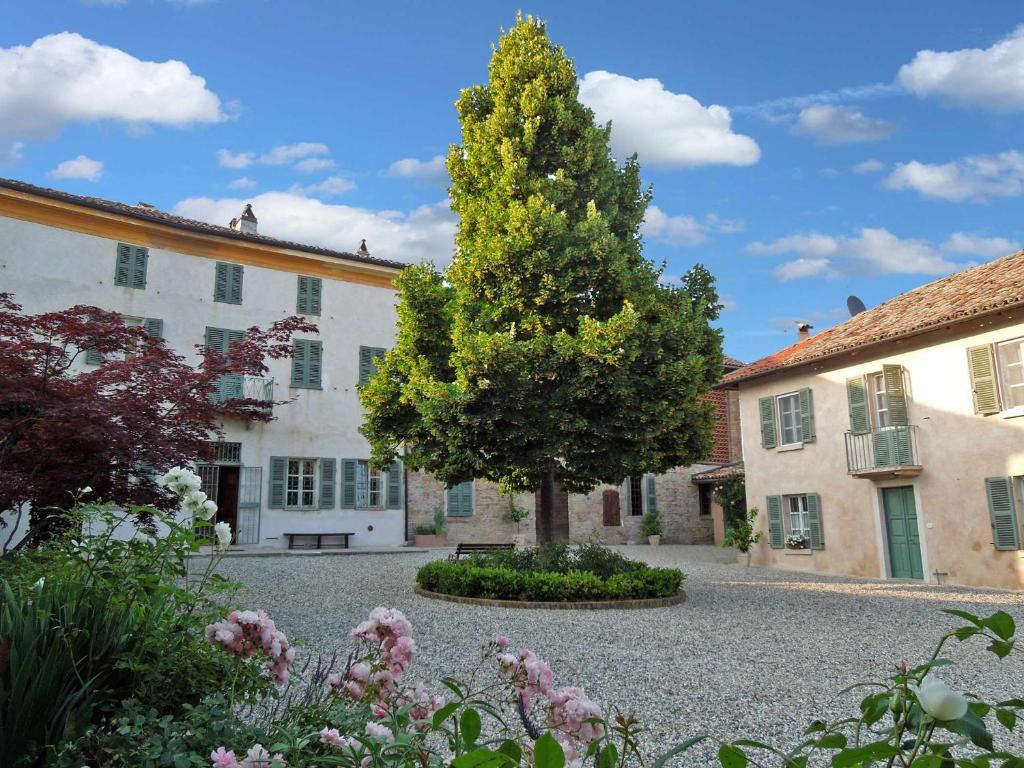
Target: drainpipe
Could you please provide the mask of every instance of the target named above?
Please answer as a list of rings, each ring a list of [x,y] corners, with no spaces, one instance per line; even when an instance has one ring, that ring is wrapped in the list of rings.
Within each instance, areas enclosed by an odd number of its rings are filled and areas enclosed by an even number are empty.
[[[407,545],[409,540],[408,535],[409,510],[408,487],[408,469],[404,459],[407,454],[407,450],[403,452],[403,484],[404,489],[403,496],[404,518],[403,535],[403,540]]]

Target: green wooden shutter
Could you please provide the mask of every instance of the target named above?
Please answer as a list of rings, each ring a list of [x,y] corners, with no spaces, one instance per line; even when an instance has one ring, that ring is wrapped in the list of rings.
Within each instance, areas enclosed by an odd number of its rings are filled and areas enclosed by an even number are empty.
[[[810,541],[810,548],[820,550],[825,548],[820,500],[818,493],[809,493],[805,495],[808,514],[809,537]]]
[[[221,389],[224,400],[242,398],[244,387],[244,376],[241,374],[229,374],[221,377]],[[236,345],[241,344],[244,340],[244,332],[239,330],[225,330],[225,345],[224,354],[230,356],[231,348]]]
[[[290,386],[303,386],[306,380],[308,363],[307,361],[308,353],[308,344],[307,340],[295,339],[293,342],[293,349]]]
[[[1006,477],[992,477],[985,479],[986,490],[993,532],[993,543],[996,550],[1020,550],[1020,534],[1016,514],[1012,478]]]
[[[654,475],[648,475],[646,479],[647,503],[647,512],[657,512],[656,487],[655,479]]]
[[[357,460],[353,459],[341,459],[341,484],[342,488],[341,499],[341,507],[345,509],[354,509],[356,505],[356,470]]]
[[[163,323],[162,319],[150,318],[145,318],[143,324],[147,335],[153,338],[163,338]]]
[[[904,370],[902,366],[896,365],[882,365],[883,377],[885,385],[890,424],[894,426],[905,426],[909,425],[905,386]]]
[[[782,496],[768,496],[766,505],[769,533],[769,542],[772,549],[780,549],[784,547],[784,529],[782,517]]]
[[[309,284],[310,278],[300,275],[297,279],[297,289],[296,312],[299,314],[305,314],[309,313],[310,300],[309,299]]]
[[[308,314],[318,316],[321,314],[322,296],[322,282],[321,278],[310,277],[309,279],[309,303]]]
[[[85,352],[85,363],[91,365],[101,365],[104,361],[103,354],[94,348],[88,348]]]
[[[359,352],[358,383],[364,386],[376,372],[376,361],[378,357],[382,357],[387,351],[383,348],[360,346]]]
[[[322,363],[322,342],[318,341],[307,341],[307,379],[305,383],[307,387],[321,388]]]
[[[280,509],[284,507],[285,501],[285,495],[287,464],[287,457],[270,457],[268,508],[275,509]]]
[[[306,276],[298,276],[297,295],[297,312],[300,314],[321,315],[322,279]]]
[[[120,242],[117,246],[115,265],[115,286],[131,287],[132,263],[132,246]]]
[[[472,516],[473,512],[473,484],[471,480],[452,487],[447,490],[447,515],[450,517],[465,517]]]
[[[472,480],[462,484],[462,507],[468,517],[474,515],[474,483]]]
[[[214,298],[214,302],[228,302],[228,294],[229,271],[230,265],[223,262],[217,262],[215,266],[215,275]]]
[[[812,392],[809,388],[804,388],[798,391],[801,421],[802,441],[804,443],[814,442],[815,438],[815,427]]]
[[[138,289],[144,289],[146,285],[146,280],[148,261],[148,249],[137,246],[132,246],[132,253],[130,283],[130,287]]]
[[[332,458],[320,458],[320,476],[319,509],[333,509],[335,506],[335,481],[336,459]]]
[[[850,429],[853,434],[865,434],[871,431],[867,395],[867,391],[863,377],[854,377],[846,380],[850,425]]]
[[[395,460],[390,466],[387,472],[387,509],[398,509],[402,508],[402,490],[404,474],[403,469],[403,465],[401,461]]]
[[[874,462],[876,467],[890,467],[896,465],[897,449],[895,435],[897,430],[889,429],[885,429],[874,432],[872,435]]]
[[[229,269],[228,288],[228,297],[227,302],[234,304],[242,304],[242,298],[243,265],[237,264],[231,264]]]
[[[990,345],[983,345],[968,348],[967,353],[969,370],[972,389],[972,396],[975,413],[986,415],[998,413],[1000,409],[992,351]]]
[[[759,407],[761,430],[761,435],[762,447],[767,448],[775,448],[777,444],[774,398],[770,396],[759,398]]]

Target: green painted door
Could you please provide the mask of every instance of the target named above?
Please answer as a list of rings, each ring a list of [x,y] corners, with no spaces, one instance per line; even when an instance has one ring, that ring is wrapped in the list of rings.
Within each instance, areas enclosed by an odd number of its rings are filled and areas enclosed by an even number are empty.
[[[913,488],[908,486],[883,489],[883,502],[892,578],[901,578],[923,579],[923,573],[918,525]]]

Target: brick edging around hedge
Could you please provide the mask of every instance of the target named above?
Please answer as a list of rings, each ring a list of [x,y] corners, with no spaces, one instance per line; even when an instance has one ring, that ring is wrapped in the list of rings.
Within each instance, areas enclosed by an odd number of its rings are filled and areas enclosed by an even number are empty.
[[[512,608],[537,609],[576,609],[580,610],[601,609],[641,609],[667,607],[682,604],[686,599],[686,592],[681,590],[675,595],[668,597],[618,600],[565,602],[555,601],[522,601],[467,597],[429,591],[417,586],[414,591],[421,596],[460,604]]]

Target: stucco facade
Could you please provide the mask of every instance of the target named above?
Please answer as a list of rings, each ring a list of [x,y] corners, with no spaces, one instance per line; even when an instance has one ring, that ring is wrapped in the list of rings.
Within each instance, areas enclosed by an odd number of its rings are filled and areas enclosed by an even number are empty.
[[[1021,539],[1022,481],[1024,477],[1024,409],[1001,406],[998,413],[976,414],[967,349],[993,349],[992,345],[1024,337],[1024,317],[1019,311],[1008,311],[814,363],[755,377],[738,383],[748,506],[759,508],[758,527],[763,535],[753,554],[754,564],[878,578],[904,577],[904,548],[919,540],[920,576],[925,581],[1024,589],[1024,551],[1007,547],[1011,533],[1004,529],[1001,549],[996,545],[987,479],[1012,490],[1016,536]],[[847,441],[866,438],[845,436],[852,428],[850,386],[866,381],[869,412],[886,399],[872,401],[874,376],[884,369],[902,372],[909,440],[899,460],[878,461],[859,476],[851,473],[858,461],[855,445],[848,456]],[[809,495],[819,501],[821,548],[791,549],[772,545],[768,511],[771,497],[781,497],[784,534],[790,533],[788,498]],[[765,448],[762,427],[765,402],[779,403],[778,396],[803,390],[812,393],[813,439],[785,446],[778,407],[774,411],[777,447]],[[894,434],[885,417],[872,413],[867,440],[876,440],[875,433]],[[895,507],[911,508],[916,516],[916,530],[904,530],[900,525],[911,520]]]
[[[196,345],[203,344],[207,328],[245,330],[296,314],[298,275],[315,275],[322,281],[321,314],[307,317],[319,327],[319,334],[298,334],[322,342],[322,369],[319,389],[291,386],[291,360],[268,360],[273,399],[294,401],[275,408],[276,420],[266,423],[228,421],[223,426],[225,443],[238,443],[241,449],[205,471],[204,477],[239,484],[245,496],[234,518],[249,544],[285,546],[283,532],[353,532],[353,546],[399,545],[405,542],[404,487],[398,486],[399,497],[378,509],[345,508],[340,471],[343,459],[366,460],[370,447],[358,431],[362,418],[356,390],[361,347],[388,348],[394,344],[396,294],[391,282],[399,269],[289,248],[242,239],[194,234],[124,216],[0,190],[0,245],[0,284],[29,313],[59,310],[78,304],[92,305],[130,317],[162,319],[162,335],[167,345],[190,360],[198,360]],[[311,509],[270,508],[271,457],[308,457],[317,461],[315,499]],[[144,288],[115,285],[115,255],[122,241],[149,248]],[[239,304],[214,301],[216,263],[242,264],[242,296]],[[322,461],[335,462],[330,474],[335,483],[334,504],[321,504]]]

